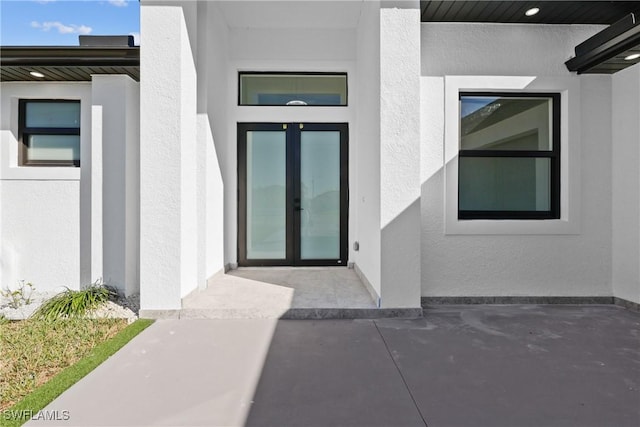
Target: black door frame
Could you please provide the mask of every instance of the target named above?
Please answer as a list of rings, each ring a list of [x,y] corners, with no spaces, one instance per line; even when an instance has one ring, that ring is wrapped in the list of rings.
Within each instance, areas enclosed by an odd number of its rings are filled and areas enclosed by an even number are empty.
[[[237,257],[239,266],[346,266],[348,257],[348,127],[348,123],[237,123],[238,177],[238,210]],[[286,259],[246,259],[246,227],[247,223],[246,188],[246,131],[286,131],[286,253]],[[300,259],[300,240],[301,218],[299,202],[301,196],[300,181],[300,136],[303,131],[340,131],[340,259]]]

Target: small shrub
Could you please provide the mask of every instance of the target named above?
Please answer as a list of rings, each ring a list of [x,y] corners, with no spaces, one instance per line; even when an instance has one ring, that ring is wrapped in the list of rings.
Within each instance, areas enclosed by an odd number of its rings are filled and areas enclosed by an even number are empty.
[[[31,297],[35,289],[31,283],[20,280],[17,288],[13,291],[9,289],[4,290],[0,291],[0,295],[8,300],[8,306],[13,309],[17,309],[32,302]]]
[[[34,319],[51,321],[57,319],[78,318],[85,317],[88,312],[107,302],[110,298],[114,296],[114,291],[98,281],[84,289],[78,291],[74,290],[68,289],[44,302],[32,316]]]

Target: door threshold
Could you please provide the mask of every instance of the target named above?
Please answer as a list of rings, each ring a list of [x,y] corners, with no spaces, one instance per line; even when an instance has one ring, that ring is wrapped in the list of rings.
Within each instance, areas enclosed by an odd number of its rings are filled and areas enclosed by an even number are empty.
[[[296,320],[365,319],[382,319],[389,318],[412,319],[423,317],[423,310],[419,308],[305,308],[271,309],[205,309],[183,308],[178,310],[141,310],[140,317],[154,319],[263,319],[286,320]]]
[[[341,266],[330,265],[332,266],[238,266],[235,270],[290,270],[297,270],[295,271],[304,270],[316,270],[339,269],[349,269],[349,267],[340,265]]]

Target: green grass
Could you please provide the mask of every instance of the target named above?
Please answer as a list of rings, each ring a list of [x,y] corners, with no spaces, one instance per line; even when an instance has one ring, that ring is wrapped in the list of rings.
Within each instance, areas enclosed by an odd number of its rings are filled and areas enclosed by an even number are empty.
[[[152,323],[152,320],[140,319],[120,331],[113,337],[96,345],[74,364],[67,367],[47,381],[10,408],[0,411],[0,425],[7,427],[18,427],[29,419],[18,415],[35,414],[83,377],[94,369]],[[91,320],[87,319],[77,319],[73,320],[61,320],[54,322],[47,322],[31,320],[24,322],[32,322],[40,324],[34,327],[24,328],[30,330],[27,334],[34,335],[35,342],[40,338],[38,334],[46,333],[42,328],[64,328],[64,324],[75,326],[73,330],[77,332],[82,329],[77,322],[87,322],[91,323],[98,322],[113,321],[114,319]],[[0,342],[4,346],[5,337],[0,333]],[[45,342],[40,345],[46,346],[50,344]],[[69,355],[62,353],[63,359]]]

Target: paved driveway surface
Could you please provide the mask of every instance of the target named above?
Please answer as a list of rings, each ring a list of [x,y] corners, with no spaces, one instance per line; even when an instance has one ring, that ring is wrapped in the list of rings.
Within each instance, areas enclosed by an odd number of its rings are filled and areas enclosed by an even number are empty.
[[[614,306],[441,306],[426,310],[423,319],[343,320],[302,321],[290,320],[159,320],[112,357],[44,409],[43,416],[70,415],[67,421],[31,421],[28,426],[366,426],[512,426],[640,426],[640,314]]]

